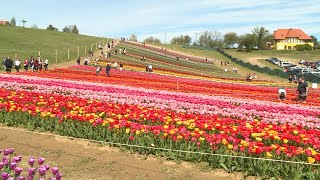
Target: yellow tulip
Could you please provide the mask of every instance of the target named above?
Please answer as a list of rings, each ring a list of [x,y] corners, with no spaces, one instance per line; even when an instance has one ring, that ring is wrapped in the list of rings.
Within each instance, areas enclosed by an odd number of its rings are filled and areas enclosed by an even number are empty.
[[[310,162],[312,165],[315,161],[316,160],[312,157],[308,157],[307,160],[309,164]]]

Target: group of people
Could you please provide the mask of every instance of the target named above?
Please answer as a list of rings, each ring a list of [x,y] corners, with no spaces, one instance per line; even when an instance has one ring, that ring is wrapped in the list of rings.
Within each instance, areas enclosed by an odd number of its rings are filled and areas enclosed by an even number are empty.
[[[109,78],[110,76],[110,72],[112,68],[111,64],[112,65],[111,61],[110,63],[109,61],[106,66],[106,74]],[[96,65],[96,75],[98,76],[102,69],[100,66]],[[118,63],[116,62],[114,63],[113,64],[113,69],[117,69]],[[120,71],[122,71],[124,66],[123,63],[120,63]]]
[[[256,73],[250,74],[252,73],[248,73],[246,76],[246,80],[248,81],[252,81],[253,79],[257,79],[257,77]]]
[[[42,69],[47,70],[48,70],[48,63],[49,65],[48,59],[43,60],[40,55],[36,59],[31,56],[30,59],[26,58],[23,63],[23,64],[25,71],[28,71],[29,67],[32,71],[32,72],[37,71],[42,71]],[[2,62],[6,72],[10,74],[13,68],[16,69],[17,72],[19,72],[21,68],[21,62],[19,58],[17,58],[13,63],[13,61],[10,57],[6,57]]]
[[[301,102],[305,102],[307,98],[309,90],[308,89],[308,83],[305,81],[304,77],[300,77],[298,82],[297,91],[296,89],[297,95],[297,100]],[[286,91],[282,86],[278,91],[278,95],[280,100],[285,100],[287,95]]]

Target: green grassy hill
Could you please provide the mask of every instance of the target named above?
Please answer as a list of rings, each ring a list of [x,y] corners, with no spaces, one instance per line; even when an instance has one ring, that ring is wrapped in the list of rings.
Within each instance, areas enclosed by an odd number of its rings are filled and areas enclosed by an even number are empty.
[[[18,27],[4,26],[0,26],[0,56],[1,60],[9,55],[12,58],[19,58],[22,60],[26,58],[32,56],[37,57],[40,51],[41,56],[48,59],[51,64],[56,62],[56,52],[58,62],[63,62],[68,60],[68,48],[70,53],[69,55],[70,59],[75,59],[78,55],[78,46],[80,56],[85,56],[85,49],[87,53],[91,46],[95,50],[98,43],[107,42],[107,40],[102,38],[61,32],[56,32],[47,30],[26,28]]]
[[[229,71],[229,73],[233,66],[238,68],[238,74],[244,76],[248,73],[256,73],[257,77],[260,78],[268,80],[287,81],[287,79],[281,78],[277,76],[272,76],[268,74],[264,73],[257,72],[241,66],[233,64],[230,60],[218,52],[216,51],[203,49],[187,48],[179,45],[165,44],[153,44],[156,46],[161,47],[178,52],[181,52],[185,54],[201,57],[211,59],[215,59],[215,63],[214,64],[216,68],[224,69],[226,67],[219,64],[222,62],[229,62],[232,64],[228,67]]]

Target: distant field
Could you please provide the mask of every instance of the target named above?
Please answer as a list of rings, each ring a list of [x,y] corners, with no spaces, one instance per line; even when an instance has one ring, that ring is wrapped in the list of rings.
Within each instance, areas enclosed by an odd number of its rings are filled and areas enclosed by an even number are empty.
[[[279,77],[273,76],[263,73],[256,72],[244,67],[237,65],[232,65],[232,63],[229,59],[224,56],[218,52],[217,51],[205,50],[195,49],[189,48],[185,48],[179,45],[163,44],[155,44],[155,46],[166,48],[166,49],[181,52],[190,55],[192,55],[210,59],[215,59],[215,65],[217,68],[224,69],[225,65],[221,66],[220,62],[226,62],[226,61],[231,63],[228,67],[227,65],[228,71],[232,71],[233,66],[238,68],[238,73],[243,76],[244,76],[248,73],[256,73],[258,78],[261,78],[269,80],[287,81],[288,80]],[[264,62],[267,63],[269,62]]]
[[[106,39],[101,39],[103,38],[82,35],[78,35],[69,33],[49,31],[48,30],[34,29],[18,27],[4,26],[0,26],[0,54],[1,62],[4,57],[9,56],[15,58],[25,59],[26,57],[35,56],[37,57],[40,50],[42,58],[48,58],[50,64],[55,63],[56,59],[56,50],[58,53],[58,62],[62,62],[67,61],[68,57],[68,49],[70,49],[70,59],[75,59],[78,55],[78,45],[80,57],[85,55],[85,50],[88,51],[91,47],[96,50],[96,44],[100,42],[106,41]]]
[[[306,51],[301,51],[291,50],[293,51],[287,50],[279,50],[281,51],[275,50],[264,50],[248,52],[237,52],[239,51],[232,49],[234,50],[226,50],[229,54],[239,59],[243,60],[247,62],[251,62],[253,64],[255,63],[259,65],[259,62],[256,61],[259,59],[264,59],[272,57],[275,57],[281,60],[287,61],[293,63],[298,64],[299,60],[303,59],[304,60],[315,61],[320,60],[320,50]],[[266,62],[268,64],[264,64],[266,65],[270,64]]]

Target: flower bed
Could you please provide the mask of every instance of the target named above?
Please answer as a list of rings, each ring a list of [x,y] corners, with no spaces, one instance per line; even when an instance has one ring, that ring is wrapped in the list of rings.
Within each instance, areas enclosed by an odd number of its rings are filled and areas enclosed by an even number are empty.
[[[21,126],[31,129],[39,129],[69,136],[128,144],[175,149],[187,151],[272,159],[318,164],[320,160],[320,127],[319,122],[320,116],[319,101],[316,96],[317,91],[310,98],[310,102],[302,105],[289,100],[285,104],[271,98],[276,93],[276,88],[247,85],[234,85],[212,82],[161,76],[152,74],[144,74],[133,72],[113,71],[113,77],[95,76],[90,72],[65,69],[59,69],[54,71],[39,73],[24,73],[24,75],[0,75],[0,121],[9,126]],[[258,174],[265,177],[275,176],[284,177],[319,178],[319,169],[315,166],[258,160],[195,154],[190,153],[163,151],[156,149],[144,149],[131,147],[130,149],[142,153],[149,153],[166,156],[173,159],[178,159],[209,162],[213,167],[222,167],[231,171],[245,171],[249,174]],[[181,85],[181,89],[175,89],[174,85],[178,80]],[[289,93],[293,93],[294,89],[289,89]],[[246,98],[240,95],[248,93]]]

